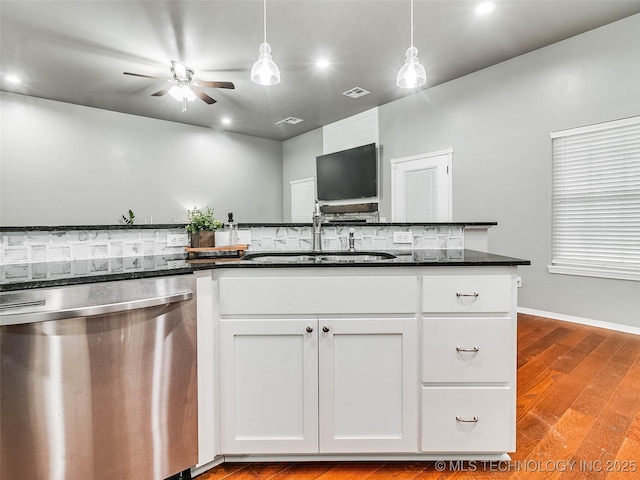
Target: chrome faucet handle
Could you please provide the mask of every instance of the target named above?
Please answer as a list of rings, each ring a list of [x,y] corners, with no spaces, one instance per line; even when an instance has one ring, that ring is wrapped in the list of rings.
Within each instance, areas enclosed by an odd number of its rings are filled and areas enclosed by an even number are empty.
[[[351,228],[349,230],[349,240],[348,238],[349,245],[348,252],[356,252],[355,245],[355,241],[354,237],[355,229]]]

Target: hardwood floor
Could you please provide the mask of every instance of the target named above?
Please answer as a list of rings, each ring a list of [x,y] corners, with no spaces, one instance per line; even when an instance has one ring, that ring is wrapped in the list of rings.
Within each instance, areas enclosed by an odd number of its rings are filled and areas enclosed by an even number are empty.
[[[589,479],[632,480],[640,477],[640,336],[520,314],[518,318],[518,362],[517,451],[511,455],[511,462],[466,462],[462,464],[430,462],[381,462],[253,463],[223,464],[195,478],[199,480],[292,479],[298,480],[405,479]]]

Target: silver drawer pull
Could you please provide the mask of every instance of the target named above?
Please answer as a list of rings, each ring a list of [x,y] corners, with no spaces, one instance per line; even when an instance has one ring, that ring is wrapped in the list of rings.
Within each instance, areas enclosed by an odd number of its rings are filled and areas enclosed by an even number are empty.
[[[479,348],[477,347],[456,347],[456,351],[459,352],[466,352],[475,353],[479,351]]]
[[[456,297],[460,298],[461,297],[478,297],[479,295],[479,293],[478,292],[468,293],[463,293],[457,292],[456,295]]]
[[[471,418],[463,418],[459,416],[456,416],[456,421],[463,423],[476,423],[478,422],[478,418],[479,417],[475,416]]]

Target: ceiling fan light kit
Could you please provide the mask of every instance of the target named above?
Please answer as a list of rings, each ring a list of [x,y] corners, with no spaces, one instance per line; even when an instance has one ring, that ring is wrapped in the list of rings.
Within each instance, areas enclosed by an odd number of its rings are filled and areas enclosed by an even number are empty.
[[[426,82],[426,73],[424,68],[420,63],[418,57],[418,50],[413,45],[413,0],[411,0],[411,46],[407,49],[405,63],[398,72],[397,79],[397,86],[401,88],[415,88],[424,85]]]
[[[182,102],[182,112],[186,112],[186,106],[188,101],[193,101],[196,97],[210,105],[217,101],[199,89],[204,87],[211,88],[216,88],[235,89],[233,82],[204,81],[194,82],[193,80],[194,70],[179,62],[171,61],[171,65],[170,69],[173,76],[173,80],[141,74],[126,72],[123,74],[139,77],[157,80],[163,80],[175,84],[169,89],[163,89],[150,95],[158,97],[168,94],[176,100]]]
[[[264,0],[264,15],[263,19],[264,35],[264,41],[259,48],[259,58],[254,64],[251,70],[251,79],[254,83],[267,86],[272,85],[277,85],[280,81],[280,72],[278,67],[273,60],[271,54],[271,48],[266,39],[266,0]]]

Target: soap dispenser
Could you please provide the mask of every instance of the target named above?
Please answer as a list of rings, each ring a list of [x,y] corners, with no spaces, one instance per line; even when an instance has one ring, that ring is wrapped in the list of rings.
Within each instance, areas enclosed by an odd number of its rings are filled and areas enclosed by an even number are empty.
[[[227,230],[229,233],[229,245],[234,246],[238,244],[238,224],[234,222],[233,215],[231,211],[228,215]]]

